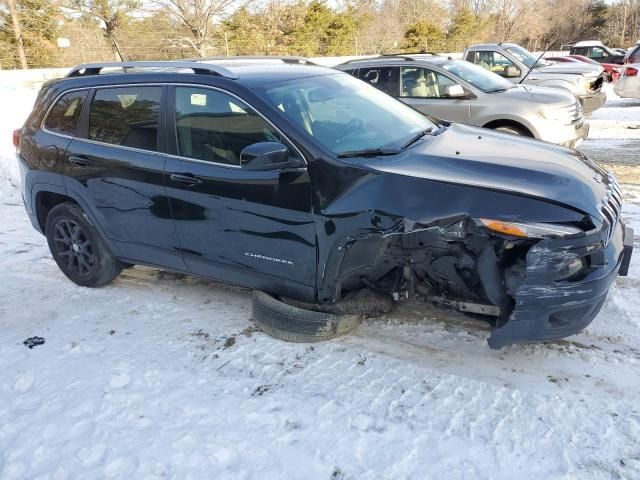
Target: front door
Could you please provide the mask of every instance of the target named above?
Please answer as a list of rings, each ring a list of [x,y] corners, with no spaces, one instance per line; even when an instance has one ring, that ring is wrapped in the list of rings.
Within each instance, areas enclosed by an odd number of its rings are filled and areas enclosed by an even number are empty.
[[[130,260],[184,270],[184,263],[178,248],[177,238],[169,208],[163,178],[165,157],[159,154],[159,139],[163,137],[159,120],[163,96],[163,86],[124,86],[95,89],[89,96],[90,100],[89,110],[84,109],[77,135],[68,147],[63,169],[67,188],[85,201],[84,207],[91,210],[106,235],[119,250],[115,253]]]
[[[463,123],[470,123],[470,100],[466,98],[449,98],[446,93],[446,87],[458,84],[454,80],[443,74],[424,67],[410,66],[412,67],[400,67],[399,98],[408,104],[424,113],[440,119]]]
[[[168,195],[185,263],[193,273],[252,287],[275,291],[286,285],[284,293],[294,293],[308,297],[314,294],[316,268],[316,234],[311,209],[311,187],[306,167],[258,171],[248,169],[240,165],[240,152],[253,143],[278,141],[288,145],[291,156],[298,156],[303,164],[300,153],[269,123],[245,103],[227,92],[207,87],[176,86],[170,88],[167,119],[170,131],[169,139],[176,143],[169,149],[176,154],[167,160],[165,167]]]

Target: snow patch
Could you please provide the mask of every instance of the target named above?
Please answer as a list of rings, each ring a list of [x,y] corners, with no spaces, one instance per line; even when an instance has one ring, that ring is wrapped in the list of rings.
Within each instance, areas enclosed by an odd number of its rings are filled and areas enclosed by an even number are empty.
[[[514,346],[498,352],[486,348],[487,324],[464,316],[432,309],[400,308],[385,317],[367,321],[351,335],[335,341],[312,345],[285,343],[246,329],[251,326],[250,299],[246,291],[143,267],[128,268],[112,285],[99,289],[82,289],[65,280],[48,253],[45,239],[32,228],[22,206],[13,204],[19,175],[10,141],[11,131],[22,123],[36,92],[0,89],[7,113],[0,121],[0,265],[3,273],[0,296],[0,479],[150,478],[317,479],[573,479],[640,478],[640,314],[640,253],[636,247],[629,277],[619,279],[599,315],[585,332],[559,342]],[[592,149],[614,161],[617,153],[603,139],[614,139],[618,119],[629,123],[640,116],[640,106],[614,99],[594,115]],[[624,217],[640,234],[640,187],[624,184]],[[31,350],[22,341],[33,336],[46,337],[46,343]],[[638,137],[620,137],[637,156],[640,151]]]

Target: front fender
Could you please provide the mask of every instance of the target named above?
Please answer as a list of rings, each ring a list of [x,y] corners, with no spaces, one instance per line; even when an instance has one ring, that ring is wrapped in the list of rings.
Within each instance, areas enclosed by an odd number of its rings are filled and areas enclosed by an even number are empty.
[[[501,114],[499,115],[493,115],[485,117],[479,122],[482,127],[486,128],[487,125],[493,122],[505,121],[517,123],[517,124],[521,125],[531,132],[532,135],[536,138],[540,137],[538,129],[530,122],[527,119],[520,116],[509,114]]]
[[[554,223],[568,223],[581,221],[585,214],[554,203],[509,192],[388,173],[379,174],[371,173],[345,189],[342,195],[324,208],[319,216],[320,224],[318,230],[318,301],[332,301],[339,289],[342,277],[355,271],[359,265],[370,265],[384,244],[386,235],[400,228],[409,232],[414,224],[431,225],[444,218],[480,217],[505,219],[513,221],[536,221]],[[348,250],[353,258],[345,258]],[[355,244],[360,246],[356,249],[350,249]]]

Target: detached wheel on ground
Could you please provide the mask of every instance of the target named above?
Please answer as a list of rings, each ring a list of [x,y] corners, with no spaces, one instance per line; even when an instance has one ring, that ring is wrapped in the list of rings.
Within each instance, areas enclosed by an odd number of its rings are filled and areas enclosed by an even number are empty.
[[[357,313],[339,314],[309,310],[285,303],[263,292],[255,291],[253,295],[252,311],[254,320],[260,329],[269,335],[278,339],[290,342],[316,342],[328,340],[345,334],[355,329],[361,323],[362,315]]]
[[[46,217],[45,232],[50,251],[60,270],[72,281],[78,285],[88,287],[100,287],[110,282],[118,276],[122,269],[122,265],[112,254],[96,229],[79,206],[73,203],[63,203],[53,208]]]

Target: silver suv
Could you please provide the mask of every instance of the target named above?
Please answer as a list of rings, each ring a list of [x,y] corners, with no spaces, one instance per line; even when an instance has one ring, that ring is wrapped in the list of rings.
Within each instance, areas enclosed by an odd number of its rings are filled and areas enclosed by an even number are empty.
[[[606,100],[606,95],[602,88],[605,79],[605,75],[602,67],[584,63],[551,63],[539,58],[530,52],[516,44],[510,43],[490,43],[469,46],[464,52],[463,58],[468,61],[495,73],[515,83],[522,83],[559,89],[571,92],[579,99],[586,116],[601,107]]]
[[[580,104],[572,94],[558,89],[517,85],[495,74],[468,62],[430,54],[385,56],[347,62],[336,67],[357,77],[396,97],[424,113],[437,118],[524,135],[573,148],[587,136],[589,127],[583,116]]]

